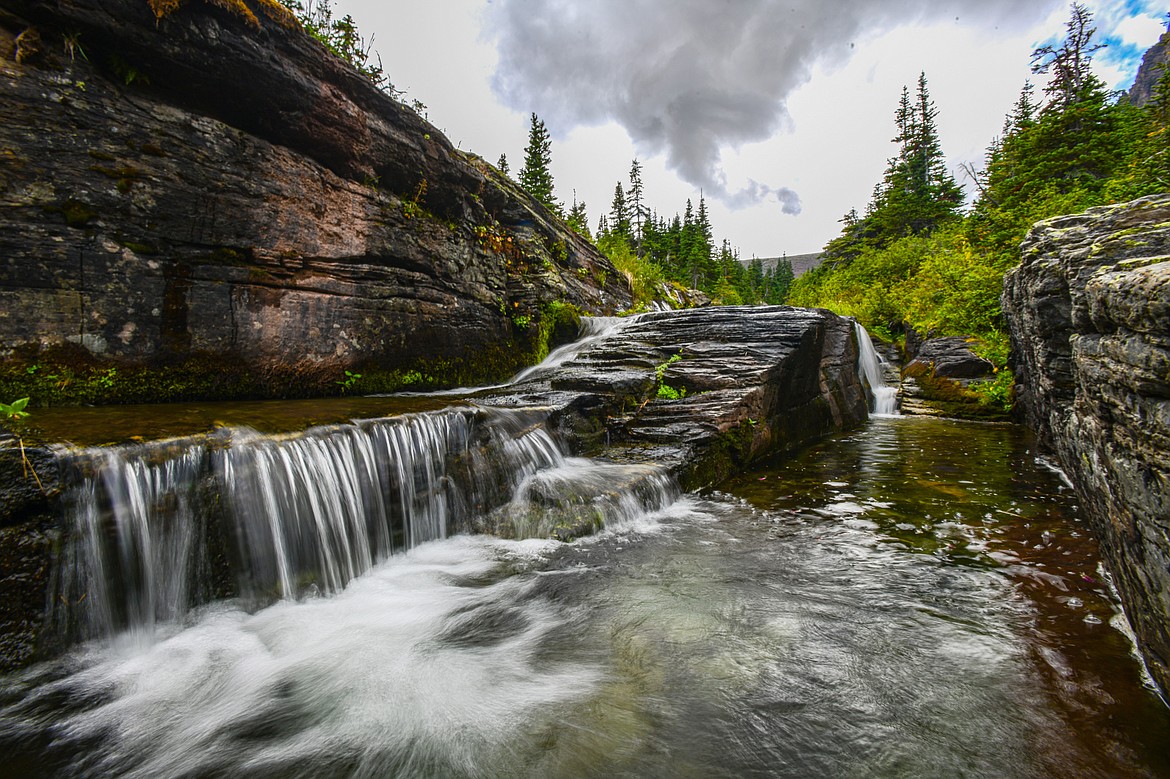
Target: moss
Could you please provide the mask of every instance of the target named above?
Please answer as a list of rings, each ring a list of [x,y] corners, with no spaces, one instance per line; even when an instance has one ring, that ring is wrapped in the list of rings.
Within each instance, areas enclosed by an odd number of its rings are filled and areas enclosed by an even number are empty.
[[[141,178],[141,171],[132,166],[126,165],[118,167],[110,167],[98,165],[93,165],[88,169],[116,180],[116,187],[120,193],[125,194],[129,192],[133,184]]]
[[[94,149],[90,149],[87,154],[94,159],[107,162],[112,162],[117,159],[114,155]]]
[[[987,387],[972,389],[957,381],[944,377],[935,376],[932,368],[920,363],[914,363],[905,370],[904,377],[915,379],[922,391],[922,399],[947,417],[987,421],[1010,421],[1011,378],[1009,373],[1003,372],[1005,377],[991,382],[986,382]]]
[[[122,245],[137,254],[142,255],[155,255],[159,254],[159,249],[153,245],[129,241],[121,241]]]
[[[80,228],[87,226],[91,221],[97,218],[98,213],[86,204],[80,201],[70,198],[59,206],[46,206],[44,210],[51,213],[60,213],[65,219],[67,226]]]
[[[712,443],[702,452],[693,457],[679,478],[680,484],[685,490],[694,490],[720,483],[734,474],[742,471],[753,459],[755,441],[757,430],[757,421],[748,419],[715,437]]]

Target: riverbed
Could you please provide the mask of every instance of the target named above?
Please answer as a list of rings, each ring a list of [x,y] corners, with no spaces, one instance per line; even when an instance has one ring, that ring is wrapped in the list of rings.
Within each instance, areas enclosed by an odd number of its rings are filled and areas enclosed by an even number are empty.
[[[260,777],[1170,777],[1170,713],[1145,676],[1072,492],[1018,427],[882,417],[791,457],[757,467],[710,493],[682,495],[570,544],[466,535],[431,541],[380,563],[329,598],[311,592],[252,612],[231,599],[197,607],[180,622],[82,645],[67,656],[0,680],[0,776]]]

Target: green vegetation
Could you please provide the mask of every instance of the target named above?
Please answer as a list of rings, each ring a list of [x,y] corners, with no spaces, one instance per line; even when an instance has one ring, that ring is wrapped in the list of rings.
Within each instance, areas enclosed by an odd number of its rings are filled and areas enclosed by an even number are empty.
[[[670,357],[667,361],[657,366],[655,370],[655,375],[656,397],[660,399],[671,400],[676,400],[686,397],[686,392],[685,387],[676,388],[666,383],[664,378],[666,370],[673,364],[682,359],[682,353],[679,352]]]
[[[10,421],[17,421],[25,417],[29,416],[29,412],[24,410],[28,404],[30,399],[28,396],[14,401],[10,404],[0,403],[0,417],[4,418]]]
[[[523,189],[535,198],[553,213],[558,215],[562,213],[561,204],[555,199],[553,178],[550,171],[551,159],[551,139],[545,124],[536,114],[532,112],[528,144],[525,150],[525,162],[519,174],[519,183]]]
[[[716,248],[705,199],[701,197],[697,210],[688,199],[682,217],[677,214],[669,222],[644,206],[640,164],[633,160],[628,190],[620,181],[616,184],[610,212],[600,217],[596,235],[596,245],[629,280],[634,293],[636,308],[645,306],[652,300],[661,298],[664,286],[672,285],[699,290],[709,295],[717,305],[782,303],[792,278],[791,264],[785,259],[766,270],[758,257],[746,266],[740,262],[738,253],[726,239]],[[583,206],[579,217],[584,218]]]
[[[934,121],[936,112],[923,74],[913,97],[905,88],[895,113],[897,156],[892,159],[863,217],[852,211],[844,217],[842,233],[826,246],[824,263],[794,282],[788,296],[789,304],[825,307],[856,318],[876,335],[893,340],[909,326],[923,334],[975,337],[974,349],[1001,369],[1007,363],[1008,342],[999,302],[1004,273],[1019,263],[1019,244],[1035,221],[1165,190],[1170,184],[1170,74],[1163,76],[1153,101],[1144,110],[1113,98],[1090,69],[1092,55],[1102,47],[1094,43],[1091,15],[1082,5],[1073,4],[1063,44],[1038,48],[1033,54],[1033,73],[1053,75],[1042,104],[1036,104],[1031,84],[1026,84],[1000,135],[989,147],[983,170],[971,170],[977,194],[970,211],[962,214],[958,187],[946,171]],[[973,396],[987,405],[1010,405],[1011,373],[1000,369],[993,381],[972,385]]]

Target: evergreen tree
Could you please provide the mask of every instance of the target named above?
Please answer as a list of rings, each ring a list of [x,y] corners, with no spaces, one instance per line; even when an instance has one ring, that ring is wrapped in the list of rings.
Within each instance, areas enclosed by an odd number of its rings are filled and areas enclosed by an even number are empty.
[[[554,184],[550,169],[551,161],[551,138],[543,121],[538,118],[537,114],[532,113],[528,145],[525,150],[525,161],[519,175],[519,182],[522,188],[534,197],[553,213],[561,213],[561,207],[554,197]]]
[[[1091,41],[1097,30],[1092,26],[1091,13],[1081,3],[1072,3],[1070,19],[1066,24],[1066,38],[1059,47],[1045,45],[1034,50],[1032,56],[1032,73],[1047,74],[1051,72],[1053,77],[1044,91],[1051,97],[1049,106],[1058,111],[1065,111],[1084,96],[1085,90],[1100,86],[1100,80],[1091,72],[1091,62],[1093,54],[1103,48],[1104,44],[1096,44]]]
[[[621,182],[616,184],[609,215],[610,232],[625,239],[628,244],[633,244],[631,229],[630,211]]]
[[[788,291],[794,279],[794,273],[791,262],[785,255],[772,270],[772,280],[771,297],[766,300],[770,303],[780,304],[785,302]]]
[[[497,163],[497,168],[506,176],[510,174],[510,170],[506,154],[502,153]]]
[[[566,223],[571,229],[589,239],[592,239],[589,229],[585,201],[577,201],[575,190],[573,190],[573,200],[571,208],[566,218]]]
[[[958,217],[963,198],[962,190],[947,169],[935,121],[938,113],[929,95],[925,73],[919,76],[916,92],[912,98],[909,88],[904,86],[895,113],[896,136],[892,141],[898,144],[898,155],[890,160],[882,181],[876,185],[865,215],[860,220],[853,209],[841,220],[844,225],[842,235],[830,242],[825,249],[829,266],[849,262],[865,248],[881,248],[905,236],[927,234]]]
[[[641,166],[636,157],[632,162],[629,177],[630,185],[628,195],[629,214],[634,247],[639,257],[642,253],[643,227],[646,213],[643,201],[643,184],[641,174]]]

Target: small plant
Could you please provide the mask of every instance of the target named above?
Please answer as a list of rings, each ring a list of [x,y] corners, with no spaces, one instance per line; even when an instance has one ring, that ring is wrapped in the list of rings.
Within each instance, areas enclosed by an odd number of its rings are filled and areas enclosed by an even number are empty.
[[[30,400],[29,396],[14,401],[10,404],[0,403],[0,417],[10,422],[19,422],[30,414],[25,409]],[[44,494],[45,489],[26,453],[23,440],[20,435],[16,435],[16,439],[19,444],[25,479],[31,474]]]
[[[25,409],[30,399],[28,396],[14,401],[10,404],[0,403],[0,415],[10,421],[18,421],[30,415]]]
[[[66,33],[62,34],[64,51],[69,57],[71,61],[75,61],[77,55],[88,61],[88,58],[80,43],[81,32],[76,32]],[[84,92],[84,82],[78,82],[81,88]]]
[[[93,383],[98,386],[104,389],[112,389],[114,385],[117,369],[111,367],[100,373],[93,378]]]
[[[345,378],[337,382],[341,386],[343,391],[348,391],[354,388],[358,382],[362,378],[362,374],[352,372],[348,370],[344,371]]]
[[[403,201],[402,207],[405,218],[411,219],[424,213],[424,209],[422,202],[425,197],[427,189],[427,182],[425,178],[422,178],[411,200]]]
[[[657,389],[656,394],[658,398],[668,400],[677,400],[686,397],[686,387],[681,387],[677,388],[665,383],[664,378],[665,373],[668,367],[682,359],[681,351],[672,356],[665,362],[656,367],[655,372]]]
[[[527,330],[531,325],[531,317],[527,315],[516,315],[512,317],[512,322],[515,327],[522,330]]]

